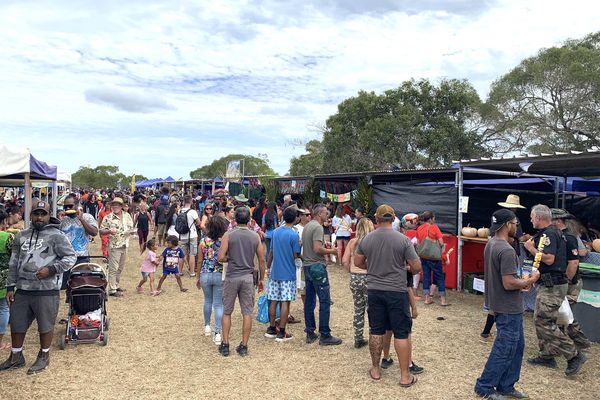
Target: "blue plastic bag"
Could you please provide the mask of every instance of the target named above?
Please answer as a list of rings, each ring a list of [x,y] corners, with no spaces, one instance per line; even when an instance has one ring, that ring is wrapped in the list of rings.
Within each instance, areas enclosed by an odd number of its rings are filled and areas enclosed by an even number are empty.
[[[265,324],[269,322],[269,304],[266,293],[264,293],[259,296],[257,303],[257,313],[256,320],[261,323]]]

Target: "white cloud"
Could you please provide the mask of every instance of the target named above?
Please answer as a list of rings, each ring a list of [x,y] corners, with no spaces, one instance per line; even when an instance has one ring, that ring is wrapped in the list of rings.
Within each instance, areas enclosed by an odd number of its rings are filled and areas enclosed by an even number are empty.
[[[278,173],[286,173],[290,157],[303,151],[285,144],[292,138],[316,135],[310,126],[324,122],[340,101],[362,90],[380,91],[398,86],[402,81],[412,78],[467,78],[484,97],[492,81],[541,48],[556,45],[568,38],[579,37],[596,30],[600,12],[592,1],[572,0],[566,8],[563,1],[494,1],[460,0],[440,1],[376,0],[372,1],[318,0],[293,1],[217,0],[206,3],[193,1],[133,0],[79,1],[77,7],[66,1],[3,1],[0,5],[0,93],[0,140],[30,147],[38,157],[73,170],[81,164],[117,164],[127,173],[137,172],[148,176],[187,175],[190,170],[231,152],[267,153]]]

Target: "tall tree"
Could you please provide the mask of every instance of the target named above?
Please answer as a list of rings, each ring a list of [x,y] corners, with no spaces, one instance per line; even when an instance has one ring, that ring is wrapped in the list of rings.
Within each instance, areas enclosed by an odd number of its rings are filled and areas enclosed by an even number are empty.
[[[491,121],[494,130],[504,133],[505,137],[512,137],[513,147],[525,147],[532,152],[546,152],[590,149],[594,146],[600,146],[600,32],[578,40],[567,41],[563,46],[543,49],[535,56],[524,60],[515,68],[492,84],[488,102],[495,114]]]
[[[290,164],[290,175],[295,176],[310,176],[321,173],[323,168],[323,147],[321,141],[314,139],[305,144],[306,155],[305,153],[297,157],[292,157]]]
[[[113,166],[101,165],[93,168],[90,166],[82,166],[72,175],[73,185],[82,188],[93,188],[97,189],[104,188],[108,188],[129,187],[131,182],[132,176],[127,176],[120,172],[118,166]],[[146,179],[143,175],[136,174],[136,180],[141,180]]]
[[[494,138],[485,136],[482,115],[483,105],[476,91],[468,82],[460,80],[443,80],[436,86],[426,80],[404,82],[399,88],[378,95],[372,92],[359,92],[358,96],[343,101],[338,107],[338,112],[328,119],[323,134],[323,172],[342,172],[375,169],[430,167],[449,165],[453,160],[490,154],[488,147]]]
[[[269,160],[267,154],[258,154],[258,156],[254,156],[239,154],[231,154],[213,161],[211,164],[205,165],[197,169],[190,172],[191,179],[225,177],[228,161],[243,160],[244,168],[244,174],[247,176],[254,176],[258,175],[263,176],[271,176],[276,175],[275,171],[269,166]]]

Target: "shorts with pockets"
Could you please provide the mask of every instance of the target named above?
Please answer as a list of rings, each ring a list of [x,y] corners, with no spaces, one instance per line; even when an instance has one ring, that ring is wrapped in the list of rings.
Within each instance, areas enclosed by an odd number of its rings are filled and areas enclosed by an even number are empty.
[[[390,329],[393,333],[395,339],[407,339],[410,335],[412,327],[412,320],[408,292],[385,291],[369,289],[367,293],[368,299],[368,316],[370,332],[373,335],[382,335]]]
[[[28,329],[33,321],[37,320],[38,332],[45,333],[53,331],[58,313],[59,307],[59,295],[47,295],[41,296],[29,295],[25,295],[17,291],[14,297],[14,301],[10,308],[10,320],[11,332],[18,333],[25,333]]]
[[[196,237],[194,238],[188,239],[184,239],[180,240],[179,245],[179,246],[183,251],[186,256],[196,256],[198,253],[198,238]]]
[[[230,316],[233,312],[236,298],[239,298],[239,301],[242,315],[252,315],[254,307],[255,293],[253,275],[250,274],[239,277],[232,278],[226,277],[222,284],[223,300],[223,313]]]

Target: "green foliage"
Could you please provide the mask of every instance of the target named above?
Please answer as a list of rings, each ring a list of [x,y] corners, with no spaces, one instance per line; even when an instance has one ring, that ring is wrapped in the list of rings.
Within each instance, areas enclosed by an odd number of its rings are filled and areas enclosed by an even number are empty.
[[[567,41],[563,46],[543,49],[535,56],[524,60],[511,71],[493,83],[489,98],[489,107],[495,110],[490,122],[494,130],[503,134],[507,138],[512,138],[512,147],[517,148],[527,147],[530,152],[543,152],[583,150],[600,145],[600,32],[587,35],[584,39]]]
[[[374,215],[375,211],[372,188],[369,184],[367,178],[361,177],[358,183],[357,194],[355,198],[355,207],[363,207],[365,210],[365,215],[371,216]]]
[[[448,166],[453,160],[488,155],[489,151],[485,145],[486,138],[480,134],[482,127],[481,111],[483,106],[475,90],[468,82],[459,80],[443,80],[437,87],[427,80],[416,81],[405,81],[399,88],[378,95],[373,92],[359,92],[358,96],[347,99],[338,106],[338,112],[327,120],[320,149],[316,144],[311,144],[313,151],[296,159],[313,157],[311,165],[319,165],[319,161],[326,159],[320,172],[347,172],[364,170]],[[292,164],[291,173],[297,172],[296,165]]]
[[[101,165],[93,168],[90,166],[81,166],[78,171],[72,175],[73,185],[82,188],[93,188],[97,189],[104,188],[127,188],[131,186],[132,176],[127,176],[119,171],[119,166],[111,166]],[[136,174],[135,177],[136,181],[147,179],[145,176]]]
[[[243,160],[245,176],[251,176],[276,175],[275,171],[269,166],[269,160],[267,154],[258,154],[258,157],[254,156],[239,154],[231,154],[213,161],[211,164],[203,166],[190,172],[191,179],[209,178],[220,177],[225,177],[228,162],[235,160]]]
[[[312,176],[321,173],[323,169],[323,148],[322,143],[318,140],[312,140],[305,144],[305,149],[307,153],[291,159],[290,164],[290,175],[295,176]]]
[[[319,191],[313,179],[307,179],[305,184],[305,188],[303,196],[303,208],[308,204],[313,205],[317,203],[319,199],[318,197]]]
[[[276,182],[273,178],[265,177],[260,179],[262,184],[265,189],[265,195],[266,199],[270,202],[272,202],[276,201],[278,196],[278,192],[277,181]]]

